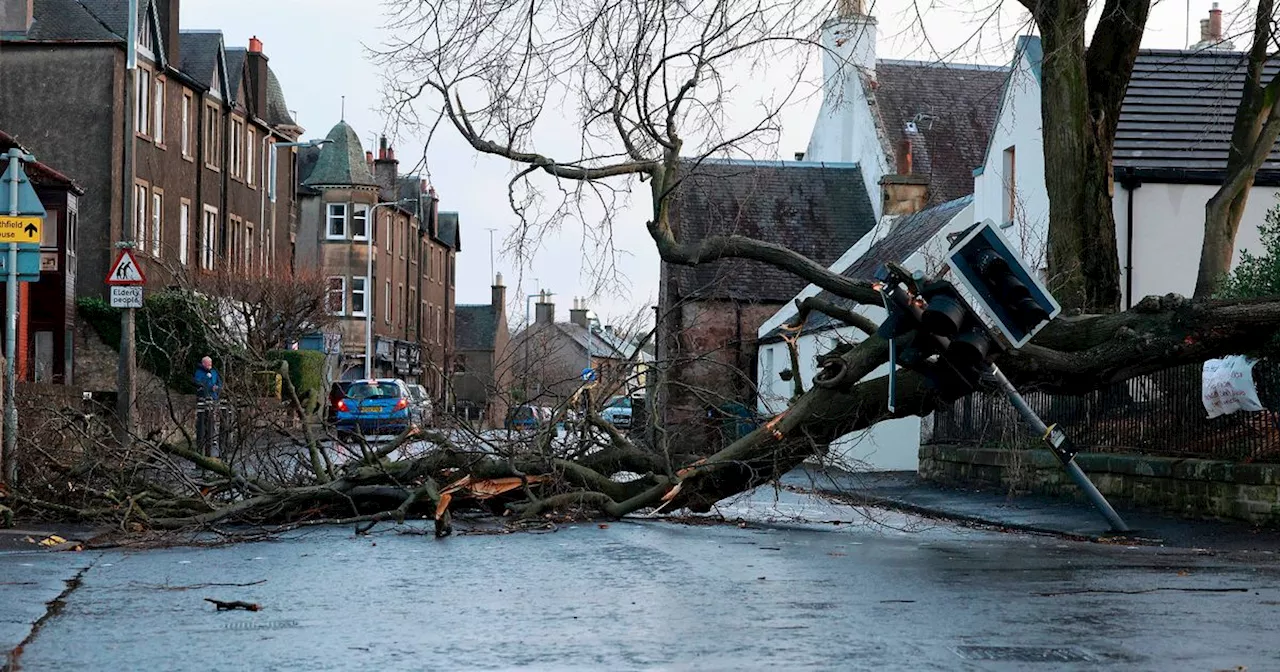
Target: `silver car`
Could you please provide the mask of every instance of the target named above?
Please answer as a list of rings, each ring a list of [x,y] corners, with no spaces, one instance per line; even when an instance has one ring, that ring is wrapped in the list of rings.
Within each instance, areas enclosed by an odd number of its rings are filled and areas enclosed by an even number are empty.
[[[410,402],[410,416],[412,421],[420,427],[431,427],[434,421],[433,406],[429,394],[423,386],[418,384],[407,384]]]

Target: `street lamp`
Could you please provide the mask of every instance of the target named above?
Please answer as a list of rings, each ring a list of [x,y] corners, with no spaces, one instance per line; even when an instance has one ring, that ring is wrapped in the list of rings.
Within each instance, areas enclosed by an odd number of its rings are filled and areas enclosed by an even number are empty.
[[[417,199],[409,198],[392,201],[380,202],[373,205],[366,220],[367,262],[366,286],[365,290],[366,336],[365,377],[373,379],[373,301],[371,300],[376,293],[373,278],[373,260],[375,252],[375,236],[378,208],[386,206],[394,206],[413,202]]]
[[[268,183],[267,188],[267,196],[270,202],[274,203],[276,200],[276,192],[278,156],[276,151],[270,151],[269,156]],[[309,147],[313,148],[334,142],[328,139],[314,139],[303,142],[272,143],[274,150],[286,148],[301,147]],[[266,143],[267,137],[262,141]]]

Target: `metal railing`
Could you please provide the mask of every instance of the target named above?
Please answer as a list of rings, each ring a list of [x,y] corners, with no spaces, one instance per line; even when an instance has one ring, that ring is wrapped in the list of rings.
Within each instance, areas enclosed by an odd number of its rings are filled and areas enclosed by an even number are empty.
[[[1085,395],[1058,395],[1035,391],[1023,392],[1030,406],[1050,423],[1058,423],[1082,451],[1139,453],[1162,456],[1197,457],[1239,461],[1280,462],[1280,365],[1264,359],[1254,366],[1253,375],[1261,403],[1267,410],[1253,413],[1241,412],[1208,420],[1201,398],[1202,365],[1197,364],[1178,367],[1119,383]],[[940,443],[1039,447],[1038,437],[1030,437],[1015,412],[1001,394],[981,392],[957,401],[936,412],[931,442]]]

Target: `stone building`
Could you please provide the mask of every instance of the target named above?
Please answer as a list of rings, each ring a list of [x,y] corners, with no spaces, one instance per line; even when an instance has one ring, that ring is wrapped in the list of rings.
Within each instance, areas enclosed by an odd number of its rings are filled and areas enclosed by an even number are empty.
[[[261,42],[252,39],[248,49],[227,48],[219,31],[180,31],[179,0],[140,0],[138,7],[138,61],[135,107],[126,110],[127,4],[116,0],[2,0],[6,11],[0,31],[0,119],[19,140],[40,146],[41,156],[86,189],[80,204],[80,228],[76,290],[80,296],[105,296],[104,278],[115,253],[113,244],[126,238],[125,188],[132,190],[137,254],[152,287],[162,287],[223,271],[257,272],[289,261],[294,151],[281,155],[274,200],[268,198],[267,169],[274,142],[295,141],[302,131],[292,119]],[[124,178],[123,146],[132,141],[135,158],[132,178]],[[128,114],[137,129],[133,138],[123,138]]]
[[[377,158],[364,151],[356,131],[343,120],[330,130],[322,147],[307,149],[301,154],[297,192],[299,204],[295,263],[298,269],[319,272],[328,282],[331,312],[339,317],[337,331],[326,348],[334,357],[335,378],[395,377],[423,384],[437,400],[448,404],[446,383],[452,370],[455,260],[460,244],[458,213],[439,212],[437,194],[418,176],[399,176],[393,149],[382,139]],[[366,369],[366,354],[372,346],[372,370]]]
[[[584,303],[575,301],[567,322],[556,322],[556,308],[551,295],[543,290],[537,300],[533,322],[511,338],[509,347],[513,364],[513,383],[522,399],[542,405],[553,405],[569,398],[582,387],[584,369],[592,369],[597,373],[598,388],[611,393],[626,394],[635,384],[636,366],[592,316]]]
[[[493,284],[490,304],[458,305],[456,309],[455,355],[452,383],[459,414],[468,419],[480,419],[488,426],[500,426],[506,415],[513,382],[509,327],[506,312],[506,291],[501,273],[498,273]]]

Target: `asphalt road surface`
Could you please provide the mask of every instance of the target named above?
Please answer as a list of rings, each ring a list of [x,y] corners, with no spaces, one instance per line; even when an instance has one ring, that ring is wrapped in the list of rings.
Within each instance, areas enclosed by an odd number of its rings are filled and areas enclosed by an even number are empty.
[[[750,524],[688,525],[656,520],[574,525],[539,534],[465,535],[439,540],[390,528],[357,538],[347,529],[312,529],[279,541],[206,548],[70,553],[0,553],[0,652],[25,644],[15,666],[23,670],[353,670],[357,669],[730,670],[1191,670],[1280,669],[1280,650],[1274,635],[1280,615],[1280,566],[1269,552],[1227,554],[1061,541],[1056,538],[971,530],[876,511],[868,512],[789,494],[761,493],[725,513],[750,519]],[[261,612],[217,611],[204,598],[258,602]]]

